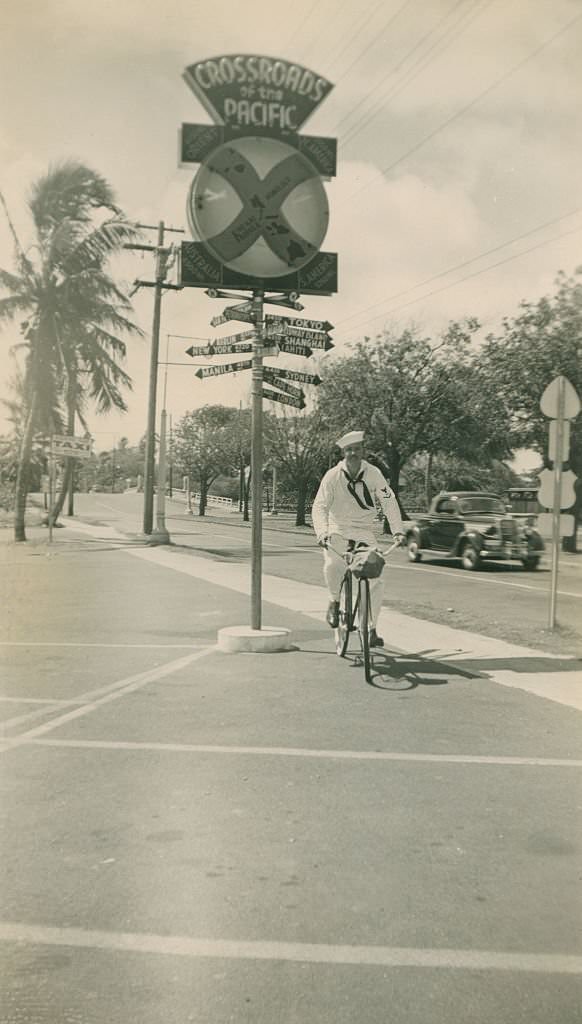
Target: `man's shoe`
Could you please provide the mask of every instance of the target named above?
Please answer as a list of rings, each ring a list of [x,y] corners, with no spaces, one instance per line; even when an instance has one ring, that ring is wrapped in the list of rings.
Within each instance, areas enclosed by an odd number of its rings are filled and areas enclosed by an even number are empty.
[[[326,620],[330,627],[334,629],[338,627],[339,623],[339,601],[330,601],[326,615]]]
[[[379,636],[374,628],[369,630],[369,643],[370,647],[384,647],[384,642],[383,638]]]

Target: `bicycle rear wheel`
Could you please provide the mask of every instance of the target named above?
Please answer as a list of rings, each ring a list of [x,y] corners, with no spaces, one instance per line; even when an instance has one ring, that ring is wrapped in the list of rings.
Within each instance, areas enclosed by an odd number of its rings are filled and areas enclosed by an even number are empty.
[[[363,662],[366,681],[371,683],[371,665],[369,639],[369,621],[370,593],[369,582],[367,578],[361,578],[359,581],[359,594],[358,599],[359,609],[358,626],[359,630]]]
[[[352,577],[350,572],[346,572],[341,585],[339,604],[339,622],[338,626],[335,630],[335,640],[336,652],[338,656],[343,657],[347,651],[349,640],[349,634],[352,627]]]

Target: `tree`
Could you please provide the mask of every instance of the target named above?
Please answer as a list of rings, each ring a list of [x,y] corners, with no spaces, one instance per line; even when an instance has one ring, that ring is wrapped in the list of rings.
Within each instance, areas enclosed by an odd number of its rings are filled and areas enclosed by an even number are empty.
[[[298,416],[284,410],[279,416],[272,416],[265,420],[265,436],[270,452],[271,461],[282,471],[282,483],[291,487],[297,502],[296,519],[295,526],[304,526],[306,519],[306,506],[310,491],[315,491],[321,477],[327,468],[327,460],[329,448],[329,439],[325,423],[320,414],[316,412],[303,416]]]
[[[197,482],[199,493],[199,516],[205,515],[209,491],[213,481],[220,475],[229,471],[237,465],[235,450],[235,432],[234,427],[238,414],[235,409],[221,405],[209,405],[188,413],[177,423],[173,438],[174,458],[181,474],[189,476],[191,480]]]
[[[482,352],[481,371],[489,382],[489,389],[496,392],[506,409],[510,444],[514,447],[530,448],[538,452],[545,465],[549,466],[547,451],[549,422],[540,410],[540,398],[547,385],[558,375],[565,375],[582,398],[582,267],[572,276],[568,277],[561,271],[557,277],[555,294],[543,297],[536,302],[522,301],[519,314],[514,319],[505,319],[499,336],[489,335]],[[582,414],[572,424],[569,466],[578,478],[576,485],[576,502],[573,510],[578,522],[582,511]],[[573,538],[567,538],[564,546],[571,550],[576,550],[575,532]]]
[[[401,470],[415,453],[427,453],[429,468],[432,457],[438,452],[482,459],[502,456],[508,453],[500,409],[494,409],[495,397],[483,384],[479,368],[471,351],[471,341],[479,325],[474,319],[463,324],[451,323],[437,342],[421,337],[415,329],[406,330],[400,335],[387,331],[373,341],[368,339],[355,345],[353,354],[330,364],[318,395],[318,408],[325,422],[339,434],[351,427],[365,429],[370,461],[375,462],[388,478],[398,497]]]
[[[26,540],[24,523],[31,448],[35,434],[65,430],[74,434],[76,415],[87,432],[85,412],[90,401],[101,414],[113,408],[122,411],[127,409],[122,390],[131,387],[131,380],[120,364],[126,356],[126,345],[121,336],[142,334],[127,318],[130,302],[104,269],[109,258],[137,234],[115,203],[114,194],[104,178],[83,164],[70,161],[57,166],[34,184],[29,205],[36,242],[25,252],[14,229],[4,199],[0,196],[11,229],[15,251],[13,273],[0,269],[0,287],[9,294],[0,300],[0,323],[8,323],[24,317],[20,324],[22,340],[14,349],[24,353],[24,423],[21,436],[16,484],[14,529],[17,542]],[[68,458],[61,490],[54,513],[60,513],[72,471],[73,460]]]

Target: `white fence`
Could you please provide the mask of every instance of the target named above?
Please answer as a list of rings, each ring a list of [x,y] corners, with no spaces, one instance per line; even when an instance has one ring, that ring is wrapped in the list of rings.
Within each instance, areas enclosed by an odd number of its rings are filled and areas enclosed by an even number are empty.
[[[233,499],[219,496],[207,495],[206,501],[207,505],[213,505],[215,506],[231,508],[233,504]],[[197,504],[199,503],[201,495],[198,493],[192,493],[191,496],[192,503]]]

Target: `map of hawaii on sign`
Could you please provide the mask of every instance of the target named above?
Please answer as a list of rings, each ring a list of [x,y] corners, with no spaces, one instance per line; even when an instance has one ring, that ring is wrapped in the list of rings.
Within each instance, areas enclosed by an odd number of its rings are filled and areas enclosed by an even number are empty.
[[[313,164],[302,154],[280,139],[244,137],[219,146],[201,167],[192,184],[188,206],[188,214],[193,234],[201,239],[212,255],[227,267],[248,275],[278,277],[305,266],[318,252],[326,235],[329,221],[329,209],[324,186]]]

